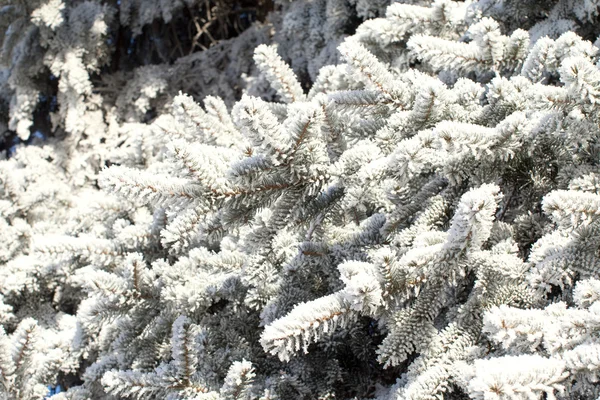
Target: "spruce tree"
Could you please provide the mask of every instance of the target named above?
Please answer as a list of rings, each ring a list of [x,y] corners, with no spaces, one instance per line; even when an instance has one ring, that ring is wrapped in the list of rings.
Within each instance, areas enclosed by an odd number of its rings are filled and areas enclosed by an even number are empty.
[[[0,393],[7,399],[38,399],[47,394],[47,386],[59,383],[68,390],[51,399],[547,399],[597,399],[600,395],[600,167],[600,74],[596,41],[599,5],[593,0],[523,1],[409,1],[393,3],[337,0],[277,2],[266,23],[179,62],[138,67],[118,95],[103,94],[94,78],[110,55],[106,39],[116,23],[140,34],[155,19],[167,22],[198,2],[110,2],[49,0],[8,3],[2,13],[21,16],[5,28],[3,54],[8,56],[5,99],[11,104],[7,126],[25,141],[31,132],[40,74],[47,67],[58,83],[51,138],[22,145],[0,162],[0,208],[3,237],[0,254]],[[205,62],[211,79],[193,93],[172,92],[193,61]],[[240,50],[239,57],[221,65],[212,58]],[[228,87],[222,95],[198,96],[219,86]],[[230,79],[231,70],[250,74]]]

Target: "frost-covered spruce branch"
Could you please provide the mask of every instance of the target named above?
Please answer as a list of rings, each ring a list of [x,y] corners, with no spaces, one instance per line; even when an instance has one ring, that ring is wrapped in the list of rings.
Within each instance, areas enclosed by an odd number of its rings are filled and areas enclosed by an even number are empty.
[[[523,149],[527,139],[544,140],[537,131],[545,119],[544,107],[536,104],[534,84],[530,84],[533,120],[523,117],[528,108],[516,108],[509,114],[501,100],[490,96],[480,115],[452,122],[452,116],[468,115],[459,108],[478,109],[480,95],[469,97],[474,104],[464,104],[464,89],[480,91],[476,86],[438,84],[437,92],[448,91],[429,107],[443,107],[448,111],[412,114],[431,127],[403,135],[391,151],[370,150],[368,158],[352,158],[371,142],[378,146],[380,134],[388,130],[384,116],[413,111],[391,106],[397,98],[414,99],[407,106],[422,107],[411,86],[413,71],[398,75],[385,70],[365,49],[350,41],[341,48],[355,74],[363,73],[367,89],[328,94],[327,107],[311,108],[310,104],[290,104],[286,115],[271,114],[268,104],[249,98],[243,99],[233,119],[244,135],[251,135],[247,147],[258,146],[257,151],[249,152],[233,165],[236,172],[224,177],[234,196],[224,195],[212,223],[220,219],[224,234],[235,225],[241,204],[245,213],[261,206],[269,207],[256,213],[247,231],[238,237],[241,252],[253,256],[245,263],[239,281],[249,289],[245,302],[249,308],[261,310],[266,325],[260,341],[265,350],[285,361],[301,348],[311,356],[312,342],[328,341],[341,330],[351,334],[361,315],[379,320],[385,338],[379,349],[379,361],[388,366],[400,365],[413,352],[422,353],[403,388],[396,389],[399,396],[435,395],[459,386],[476,397],[479,377],[457,372],[462,362],[469,366],[477,357],[484,312],[493,305],[531,306],[541,301],[535,279],[527,278],[526,265],[515,255],[519,244],[511,231],[494,233],[502,224],[493,220],[502,201],[498,186],[481,183],[488,181],[508,185],[507,176],[533,159],[536,142],[530,150]],[[366,113],[348,135],[364,139],[348,141],[346,151],[332,160],[333,152],[322,153],[311,167],[319,172],[297,169],[305,160],[315,160],[313,152],[330,144],[321,135],[332,127],[319,125],[343,120],[357,100],[345,101],[345,95],[360,100],[361,90],[380,91],[380,97],[368,97]],[[386,228],[387,236],[380,236],[380,220],[409,199],[428,179],[444,179],[450,185],[438,187],[447,205],[435,214],[426,213],[429,198],[425,197],[413,223]],[[344,188],[336,210],[327,203],[314,202],[322,189],[331,186]],[[316,268],[329,282],[333,294],[319,296],[308,287]],[[546,393],[562,392],[568,373],[559,371],[547,381]],[[316,237],[310,218],[303,222],[293,218],[303,204],[323,207],[302,215],[313,215],[319,225]],[[311,229],[311,242],[321,243],[319,251],[305,250],[300,238],[304,229]],[[459,330],[438,331],[440,312],[453,309],[445,318]],[[559,218],[558,202],[552,199],[557,193],[547,196],[544,211]],[[494,113],[496,105],[501,113],[495,126],[483,125],[483,117]],[[426,222],[406,240],[407,229],[422,220]],[[514,204],[503,204],[502,216],[516,211]],[[494,89],[506,84],[500,79],[488,83],[494,97]],[[594,213],[589,206],[575,207],[587,216]],[[295,307],[292,295],[310,300]],[[544,262],[568,273],[568,265]],[[338,263],[342,281],[336,284],[337,272],[330,267]],[[404,187],[407,192],[392,197],[392,189]],[[446,343],[446,350],[433,350],[434,343]],[[465,183],[482,182],[466,193]],[[531,262],[531,272],[539,271],[541,263]],[[522,385],[540,385],[522,376]],[[447,221],[452,225],[448,231],[438,229]],[[463,306],[459,300],[461,291],[468,300]],[[255,183],[272,180],[258,190]],[[467,282],[476,278],[471,294]],[[382,104],[376,114],[367,110]],[[506,252],[502,263],[493,260]],[[301,258],[293,251],[294,242],[299,249]],[[430,385],[426,379],[437,379],[437,385]],[[439,373],[433,375],[429,368],[438,368]],[[300,237],[294,238],[293,231],[299,229]],[[324,102],[317,95],[312,102]],[[261,164],[251,165],[255,157]],[[435,114],[438,120],[426,121]],[[502,237],[490,241],[494,234]]]

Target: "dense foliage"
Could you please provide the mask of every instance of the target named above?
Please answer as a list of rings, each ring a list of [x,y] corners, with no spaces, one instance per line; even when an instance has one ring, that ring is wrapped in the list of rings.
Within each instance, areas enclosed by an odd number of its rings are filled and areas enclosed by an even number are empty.
[[[553,399],[600,399],[600,74],[597,45],[600,4],[593,0],[539,0],[419,1],[304,0],[292,2],[130,1],[19,0],[2,2],[2,95],[6,108],[6,138],[21,138],[0,162],[0,394],[9,399],[38,399],[48,395],[48,384],[66,388],[52,399]]]

